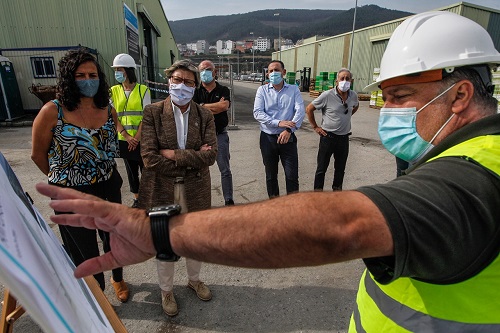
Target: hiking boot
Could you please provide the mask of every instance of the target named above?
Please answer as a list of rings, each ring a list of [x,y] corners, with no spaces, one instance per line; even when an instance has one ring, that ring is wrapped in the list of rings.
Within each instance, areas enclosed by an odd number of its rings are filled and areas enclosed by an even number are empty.
[[[198,298],[204,301],[209,301],[212,297],[211,291],[210,290],[203,282],[199,281],[189,281],[187,286],[195,291]]]
[[[173,291],[167,292],[166,292],[162,290],[161,292],[162,302],[162,308],[165,314],[169,316],[174,316],[178,314],[178,309],[176,301],[173,294]]]

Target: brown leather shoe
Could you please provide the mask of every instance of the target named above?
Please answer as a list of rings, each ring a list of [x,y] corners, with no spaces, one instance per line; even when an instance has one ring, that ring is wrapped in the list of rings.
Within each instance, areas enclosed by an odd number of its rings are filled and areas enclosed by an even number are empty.
[[[129,290],[127,285],[124,281],[123,279],[119,282],[115,282],[111,276],[110,280],[114,288],[115,292],[116,295],[119,301],[123,303],[128,301],[129,295]]]
[[[178,314],[178,309],[177,304],[172,291],[168,292],[166,292],[162,290],[161,292],[162,302],[162,308],[165,314],[169,316],[174,316]]]
[[[208,301],[211,300],[212,296],[210,289],[202,282],[200,281],[189,281],[188,283],[188,287],[192,289],[196,292],[198,298],[204,301]]]

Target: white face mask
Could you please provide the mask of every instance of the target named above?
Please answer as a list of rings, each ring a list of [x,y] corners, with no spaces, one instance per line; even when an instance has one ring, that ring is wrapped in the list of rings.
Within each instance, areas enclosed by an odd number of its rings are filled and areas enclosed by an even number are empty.
[[[194,96],[195,88],[193,87],[189,87],[187,86],[183,83],[178,84],[170,83],[169,88],[169,93],[171,97],[173,103],[179,106],[183,106],[189,103],[193,97]]]
[[[346,81],[342,81],[338,82],[338,86],[339,90],[343,92],[347,92],[350,88],[350,81],[344,80]]]

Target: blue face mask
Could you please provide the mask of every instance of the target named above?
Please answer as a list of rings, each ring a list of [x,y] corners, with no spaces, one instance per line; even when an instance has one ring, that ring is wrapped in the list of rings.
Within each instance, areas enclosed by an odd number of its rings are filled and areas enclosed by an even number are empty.
[[[116,81],[120,82],[118,83],[123,83],[126,79],[126,77],[125,77],[123,72],[121,71],[115,71],[115,77]]]
[[[81,95],[88,97],[94,97],[96,94],[98,90],[100,81],[98,80],[100,79],[92,79],[88,80],[77,80],[75,81],[80,91]]]
[[[444,128],[455,114],[452,114],[436,133],[429,142],[425,141],[418,133],[416,127],[416,120],[417,114],[434,101],[450,90],[456,84],[454,84],[447,89],[422,107],[417,112],[416,108],[381,108],[380,113],[378,129],[378,133],[385,148],[392,154],[412,164],[416,162],[435,146],[431,144],[437,136]]]
[[[201,81],[204,83],[209,83],[213,81],[213,75],[211,70],[202,70],[200,74]]]
[[[280,72],[271,72],[269,75],[269,80],[271,84],[275,85],[279,85],[282,81],[282,73]]]

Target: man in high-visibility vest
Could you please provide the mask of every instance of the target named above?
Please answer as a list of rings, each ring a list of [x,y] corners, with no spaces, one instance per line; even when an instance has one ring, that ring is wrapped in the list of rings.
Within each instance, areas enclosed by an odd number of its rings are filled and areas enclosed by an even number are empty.
[[[393,33],[381,62],[379,79],[364,90],[382,89],[385,104],[380,111],[379,132],[383,144],[391,153],[411,163],[407,173],[385,184],[365,186],[353,191],[300,193],[257,203],[165,217],[166,230],[160,239],[150,226],[148,218],[124,206],[92,200],[70,200],[86,197],[68,189],[51,188],[44,183],[37,186],[41,193],[60,200],[50,202],[53,209],[60,211],[72,211],[93,217],[77,219],[70,215],[53,217],[53,222],[91,228],[109,228],[115,246],[111,252],[82,264],[75,272],[78,277],[147,259],[156,253],[185,256],[206,262],[246,267],[271,268],[318,265],[362,258],[368,268],[362,276],[349,332],[500,332],[500,116],[497,112],[498,102],[493,96],[491,65],[500,65],[500,55],[486,30],[471,20],[449,12],[427,12],[407,18]]]

